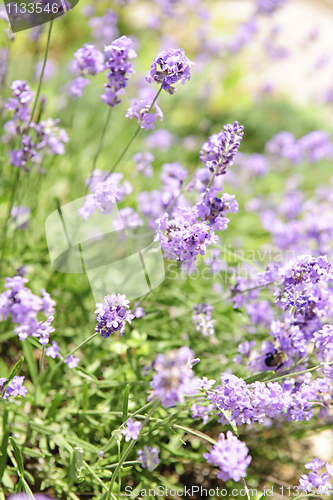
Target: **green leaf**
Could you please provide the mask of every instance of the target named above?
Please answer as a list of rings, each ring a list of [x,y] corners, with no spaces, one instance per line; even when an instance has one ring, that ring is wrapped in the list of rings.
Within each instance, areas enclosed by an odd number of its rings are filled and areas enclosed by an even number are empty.
[[[23,447],[21,449],[22,454],[26,456],[37,458],[45,458],[45,456],[44,454],[40,452],[29,448]]]
[[[28,484],[25,479],[21,476],[22,479],[22,483],[23,489],[27,496],[33,500],[34,500],[34,497],[32,492]]]
[[[125,388],[123,403],[123,422],[124,424],[127,420],[128,416],[128,409],[129,391],[130,387],[128,383]]]
[[[15,365],[11,371],[9,375],[8,379],[3,385],[3,393],[4,393],[6,388],[13,379],[14,377],[19,371],[24,361],[24,357],[22,357]]]
[[[63,395],[58,393],[52,402],[47,414],[46,418],[48,419],[52,419],[55,415],[57,412],[58,407],[61,401],[62,401]]]
[[[261,381],[263,380],[267,377],[268,373],[267,372],[263,372],[255,375],[251,376],[244,380],[247,384],[250,384],[256,381]],[[269,380],[270,379],[266,380],[269,381]]]
[[[85,412],[88,408],[89,399],[88,394],[88,385],[86,381],[84,381],[83,384],[83,409]]]
[[[21,451],[15,440],[11,437],[9,439],[12,445],[15,457],[17,463],[18,469],[21,475],[23,476],[24,473],[23,460],[22,456]]]
[[[29,339],[26,339],[26,340],[22,342],[22,347],[24,354],[26,362],[27,363],[31,379],[34,385],[36,385],[38,373],[37,364],[33,354],[33,349]]]
[[[170,427],[183,430],[186,432],[201,438],[208,442],[209,442],[214,445],[216,445],[217,444],[215,440],[209,436],[197,430],[191,429],[191,428],[175,424],[174,424],[170,426]]]
[[[4,410],[3,419],[3,435],[1,445],[0,467],[0,482],[1,484],[2,477],[6,468],[7,462],[7,450],[9,434],[10,434],[8,428],[7,430],[8,414],[8,410],[6,409]]]

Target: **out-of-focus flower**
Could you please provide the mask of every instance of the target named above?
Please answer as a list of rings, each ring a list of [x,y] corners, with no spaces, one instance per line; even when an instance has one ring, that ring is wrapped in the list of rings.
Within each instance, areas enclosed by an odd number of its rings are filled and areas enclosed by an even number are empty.
[[[121,434],[125,435],[125,441],[127,442],[131,440],[129,439],[137,440],[142,425],[141,422],[137,421],[133,421],[133,419],[129,418],[126,423],[127,427],[124,429],[122,429]]]
[[[189,348],[185,346],[177,350],[170,351],[166,357],[162,354],[158,354],[153,364],[154,373],[150,384],[153,390],[148,399],[160,398],[164,407],[174,406],[178,402],[183,404],[185,400],[185,395],[192,395],[196,393],[197,387],[197,380],[192,369],[193,365],[201,360],[193,358],[194,354]]]
[[[74,54],[76,60],[73,65],[73,71],[78,72],[82,75],[95,75],[104,71],[105,70],[104,61],[104,55],[91,44],[84,44],[84,46],[76,51]]]
[[[56,341],[52,341],[52,345],[46,348],[46,355],[52,358],[52,359],[59,358],[61,357],[59,352],[60,350],[60,349]]]
[[[330,490],[333,488],[329,481],[329,477],[333,475],[333,467],[328,463],[326,464],[322,461],[316,458],[303,466],[307,469],[311,469],[308,475],[303,474],[299,480],[299,489],[307,493],[310,493],[318,489],[321,494],[330,494]],[[319,475],[319,469],[323,467],[325,464],[327,472]]]
[[[76,78],[75,78],[71,84],[69,88],[69,92],[72,96],[77,97],[82,97],[82,93],[84,89],[90,82],[88,79],[81,76],[80,76]]]
[[[3,397],[6,398],[13,396],[11,397],[21,396],[25,397],[27,393],[28,392],[26,387],[23,387],[23,385],[25,377],[23,376],[14,376],[14,377],[11,381],[7,386],[4,393]],[[8,379],[4,378],[0,378],[0,392],[4,391],[3,390],[3,386],[4,384]]]
[[[123,178],[123,173],[116,173],[110,174],[97,169],[92,172],[92,179],[88,178],[86,182],[92,194],[87,196],[83,207],[79,209],[79,216],[87,220],[89,217],[97,208],[103,215],[112,213],[117,202],[122,201],[124,197],[132,192],[132,186],[128,181],[124,181],[122,185],[120,184]]]
[[[154,123],[158,116],[162,122],[163,118],[163,113],[158,105],[154,103],[155,112],[153,113],[149,111],[153,100],[146,100],[139,100],[135,101],[133,105],[127,109],[126,117],[132,118],[135,117],[140,125],[140,127],[145,129],[147,131],[151,129],[155,129]]]
[[[21,205],[17,206],[14,206],[11,211],[11,216],[15,222],[17,228],[21,230],[25,229],[28,226],[31,212],[30,207]]]
[[[67,363],[69,368],[72,369],[77,367],[79,363],[80,359],[81,358],[75,357],[74,357],[72,353],[66,360],[65,362]]]
[[[144,468],[148,468],[149,471],[153,471],[155,469],[159,462],[159,455],[160,449],[158,448],[154,448],[150,446],[149,447],[145,445],[142,450],[138,450],[138,458],[141,463],[141,467]]]
[[[203,336],[214,335],[214,328],[215,320],[212,320],[211,312],[214,310],[214,307],[209,305],[207,302],[202,304],[194,304],[192,319],[196,331],[202,333]]]
[[[237,437],[233,435],[231,431],[228,431],[225,438],[224,434],[220,434],[219,440],[216,445],[214,445],[211,451],[203,455],[209,463],[211,463],[219,467],[220,471],[216,476],[226,482],[230,479],[238,481],[242,478],[246,477],[246,470],[251,461],[252,457],[248,455],[248,449],[245,443],[241,442]]]
[[[152,163],[154,160],[154,156],[149,152],[142,153],[138,152],[133,156],[133,160],[136,164],[136,170],[141,173],[146,177],[151,177],[153,174],[153,170]]]
[[[176,137],[167,130],[161,129],[153,132],[149,134],[145,141],[146,145],[149,149],[157,149],[163,152],[167,152],[176,141]]]
[[[108,45],[109,41],[115,39],[118,35],[118,31],[117,26],[118,16],[116,12],[110,9],[106,9],[103,16],[101,16],[91,17],[93,14],[94,12],[90,10],[89,15],[90,18],[88,22],[88,26],[92,31],[91,35],[95,40],[98,45]]]

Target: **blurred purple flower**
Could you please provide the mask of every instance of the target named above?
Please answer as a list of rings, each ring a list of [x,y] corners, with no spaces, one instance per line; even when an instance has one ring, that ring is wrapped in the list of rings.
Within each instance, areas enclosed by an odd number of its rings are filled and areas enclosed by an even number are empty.
[[[126,428],[121,430],[121,434],[125,435],[125,441],[127,442],[131,440],[131,439],[136,440],[138,439],[138,436],[142,425],[141,422],[137,421],[133,421],[133,419],[129,418],[126,423],[127,427]]]
[[[159,448],[154,448],[150,446],[149,447],[145,445],[142,450],[138,450],[138,458],[141,463],[141,467],[143,468],[147,468],[151,472],[155,469],[159,462],[159,452],[160,452]]]
[[[66,360],[65,362],[67,363],[69,368],[72,369],[77,367],[79,363],[80,359],[81,358],[75,357],[74,357],[72,353]]]

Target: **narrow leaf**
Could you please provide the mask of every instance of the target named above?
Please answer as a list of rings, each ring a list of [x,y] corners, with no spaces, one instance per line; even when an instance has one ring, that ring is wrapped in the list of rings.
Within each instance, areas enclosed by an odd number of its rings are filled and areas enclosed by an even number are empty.
[[[9,375],[8,379],[3,385],[3,393],[4,393],[6,388],[13,379],[15,376],[19,371],[24,361],[24,357],[22,357],[15,365],[11,371]]]
[[[58,407],[61,401],[62,401],[63,395],[58,393],[52,402],[47,414],[47,419],[52,419],[55,415],[57,412]]]
[[[15,457],[17,463],[18,469],[21,475],[23,476],[24,470],[23,464],[23,460],[21,452],[19,447],[15,441],[11,436],[9,439],[12,445]]]
[[[27,363],[31,379],[34,385],[36,385],[38,373],[37,364],[35,359],[33,355],[33,349],[29,339],[26,339],[26,340],[22,342],[22,347],[24,354],[26,362]]]
[[[128,383],[125,388],[123,403],[123,422],[124,424],[127,420],[128,416],[128,409],[129,391],[130,387]]]

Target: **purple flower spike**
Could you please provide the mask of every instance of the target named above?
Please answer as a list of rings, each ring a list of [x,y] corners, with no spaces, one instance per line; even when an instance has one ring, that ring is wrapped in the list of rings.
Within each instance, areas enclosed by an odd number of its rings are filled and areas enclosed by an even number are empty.
[[[119,98],[120,95],[125,94],[125,89],[127,86],[130,75],[135,72],[133,67],[129,60],[138,56],[132,47],[132,40],[125,36],[123,36],[112,42],[110,46],[105,46],[105,52],[107,59],[105,66],[108,71],[106,75],[109,79],[109,83],[105,85],[105,94],[101,95],[103,102],[113,107],[122,102]]]
[[[124,429],[122,429],[121,434],[125,435],[125,441],[127,442],[131,440],[129,439],[137,440],[142,425],[141,422],[137,421],[134,422],[132,418],[129,418],[126,423],[127,427]]]
[[[183,404],[185,400],[185,395],[195,394],[198,386],[198,380],[194,375],[192,368],[200,359],[193,359],[194,352],[185,346],[179,349],[169,352],[167,358],[162,354],[158,354],[153,364],[154,373],[152,379],[151,386],[154,390],[148,399],[160,398],[164,407],[169,407],[174,406],[178,402]]]
[[[183,85],[191,78],[190,68],[194,63],[186,57],[184,49],[169,49],[158,54],[151,66],[150,70],[146,76],[146,81],[150,83],[154,81],[159,84],[162,84],[162,88],[171,95],[175,93],[178,90],[172,86],[180,80],[181,80]]]
[[[149,471],[153,471],[155,469],[159,462],[159,460],[158,456],[160,451],[159,448],[152,448],[150,445],[149,447],[145,445],[142,450],[138,450],[139,461],[141,461],[141,467],[144,468],[148,468]]]
[[[244,127],[239,125],[239,124],[236,120],[233,125],[229,124],[225,125],[223,130],[218,134],[214,134],[210,136],[208,142],[204,143],[200,152],[200,161],[204,163],[212,173],[216,173],[216,175],[222,175],[226,173],[227,166],[232,165],[236,154],[238,150],[244,134]]]
[[[101,333],[101,337],[107,338],[115,332],[119,331],[120,335],[123,335],[126,322],[130,324],[134,316],[131,312],[128,305],[130,301],[126,299],[126,295],[117,294],[113,294],[106,296],[103,304],[100,303],[96,304],[97,308],[95,312],[97,315],[96,320],[98,323],[95,329],[96,332]]]
[[[208,463],[212,463],[220,468],[220,472],[216,476],[226,482],[230,479],[238,481],[242,478],[246,477],[246,470],[251,461],[251,456],[248,456],[248,447],[229,431],[226,434],[227,438],[221,433],[217,444],[212,449],[209,453],[204,453],[203,456],[207,459]]]

